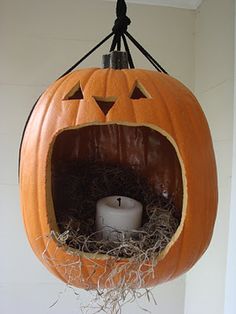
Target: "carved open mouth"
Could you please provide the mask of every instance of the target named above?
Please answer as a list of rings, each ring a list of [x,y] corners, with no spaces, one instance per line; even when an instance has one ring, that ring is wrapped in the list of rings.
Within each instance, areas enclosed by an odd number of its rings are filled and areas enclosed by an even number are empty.
[[[173,213],[176,219],[181,220],[183,203],[183,184],[181,164],[174,142],[168,135],[155,127],[133,124],[114,124],[96,124],[64,130],[58,134],[54,142],[51,154],[51,192],[57,227],[62,234],[69,226],[75,229],[84,228],[84,233],[89,231],[82,225],[82,220],[90,221],[90,225],[94,225],[96,208],[96,202],[100,198],[112,195],[122,195],[137,199],[145,205],[152,202],[152,198],[161,200],[162,204],[171,203],[174,208]],[[143,224],[147,218],[144,210]]]

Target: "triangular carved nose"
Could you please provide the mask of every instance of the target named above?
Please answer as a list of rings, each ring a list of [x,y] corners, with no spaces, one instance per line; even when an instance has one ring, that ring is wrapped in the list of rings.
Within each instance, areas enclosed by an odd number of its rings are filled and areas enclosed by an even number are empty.
[[[95,100],[98,105],[104,114],[104,115],[108,115],[107,114],[113,106],[115,104],[116,100],[116,98],[114,97],[101,98],[99,97],[94,97]]]

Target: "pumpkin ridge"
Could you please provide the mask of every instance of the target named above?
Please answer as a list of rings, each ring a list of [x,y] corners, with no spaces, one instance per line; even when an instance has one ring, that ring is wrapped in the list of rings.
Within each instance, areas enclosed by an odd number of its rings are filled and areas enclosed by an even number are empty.
[[[152,80],[152,77],[153,73],[149,71],[145,71],[145,72],[149,78],[149,81],[153,81],[153,85],[154,85],[158,93],[169,119],[168,125],[170,125],[171,130],[167,130],[168,135],[169,133],[174,134],[174,138],[173,139],[176,143],[179,154],[177,154],[181,165],[182,178],[183,186],[183,195],[182,199],[187,198],[188,193],[187,192],[187,179],[185,175],[185,171],[184,167],[183,162],[182,156],[177,143],[176,142],[176,130],[178,130],[178,128],[176,128],[166,100],[163,94],[160,90],[159,84],[158,83],[162,77],[166,74],[163,74],[155,73],[157,77],[157,80]],[[187,212],[187,207],[186,205],[184,209],[184,202],[182,203],[181,216],[181,220],[179,225],[177,229],[170,242],[163,251],[160,258],[161,260],[166,258],[172,246],[176,244],[178,241],[180,247],[183,248],[183,238],[180,237],[184,230],[185,219],[186,217]],[[180,264],[180,258],[179,258],[182,254],[182,248],[180,252],[177,253],[179,254],[174,256],[176,261],[175,264],[175,268],[170,275],[169,278],[171,278],[175,277],[176,269],[177,271],[178,264]],[[184,176],[185,176],[185,180],[184,181]]]
[[[43,233],[42,222],[42,218],[39,212],[40,211],[34,211],[34,216],[35,214],[37,215],[38,227],[40,230],[40,232],[39,237],[40,235],[44,245],[45,248],[47,246],[47,242],[45,238],[45,237],[49,235],[44,235]],[[40,186],[39,182],[38,182],[40,177],[38,173],[39,173],[39,169],[37,166],[35,170],[36,174],[34,175],[36,175],[35,186],[36,190],[38,190],[38,186]],[[42,127],[44,123],[46,115],[47,115],[50,106],[49,104],[46,108],[46,110],[43,115],[42,118],[39,130],[42,130]],[[39,193],[34,193],[34,201],[38,204],[37,208],[41,208],[39,199],[38,194]],[[55,92],[63,84],[64,80],[65,79],[61,79],[57,86],[56,85]],[[40,143],[42,142],[35,139],[36,145],[36,150],[39,151],[40,149]],[[51,95],[48,100],[47,103],[50,103],[53,98],[56,95],[53,93],[51,93]],[[37,160],[36,163],[39,164],[39,161],[40,155],[36,155],[38,156],[35,156]],[[39,106],[40,106],[40,99],[36,107],[35,108],[36,111]],[[38,132],[37,137],[37,139],[41,137],[41,132]],[[48,255],[50,255],[50,252],[47,252]],[[33,241],[38,241],[35,239],[33,239]],[[41,97],[42,97],[45,95],[43,94]]]
[[[88,91],[87,91],[89,83],[90,85],[92,80],[94,81],[94,84],[96,82],[95,75],[97,75],[100,70],[101,72],[101,68],[92,68],[91,75],[88,75],[88,78],[87,76],[84,83],[84,78],[80,79],[81,84],[83,88],[84,95],[84,99],[85,97],[88,101],[87,95]],[[79,70],[75,72],[77,72],[77,73],[81,70]],[[84,70],[88,70],[86,69],[81,69]]]
[[[104,71],[107,71],[105,72],[106,74],[104,81],[105,81],[104,88],[104,96],[105,98],[108,97],[108,89],[109,83],[108,85],[109,79],[112,75],[113,69],[110,69],[110,68]],[[109,112],[112,108],[110,108],[106,114],[104,113],[103,113],[105,118],[105,122],[107,122],[107,116]],[[101,108],[100,109],[101,111]]]
[[[185,232],[185,221],[186,217],[188,214],[188,206],[186,206],[185,211],[183,208],[182,213],[182,217],[181,222],[175,234],[179,233],[177,239],[175,239],[175,243],[176,242],[178,241],[179,245],[178,254],[179,255],[175,254],[175,258],[176,262],[175,261],[175,266],[170,277],[171,278],[175,278],[178,273],[178,270],[182,263],[183,257],[182,257],[184,253],[183,250],[183,243],[185,240],[187,236],[187,232]],[[162,99],[169,116],[172,129],[176,131],[174,133],[176,138],[176,132],[178,129],[176,126],[171,114],[170,113],[169,108],[167,104],[166,97],[165,99],[164,94],[160,93]],[[183,197],[188,197],[188,183],[186,175],[185,176],[186,184]],[[172,84],[168,84],[169,82],[169,76],[165,81],[166,84],[170,85]],[[172,86],[171,85],[169,91],[173,90],[172,89]],[[177,137],[179,137],[178,135],[177,133]],[[173,242],[171,246],[174,244]],[[181,151],[180,154],[182,154]],[[182,160],[182,155],[181,158]]]
[[[185,262],[188,269],[192,266],[203,253],[209,242],[206,238],[210,231],[207,232],[206,216],[200,213],[204,212],[202,208],[199,213],[194,213],[196,209],[193,210],[189,208],[187,213],[188,217],[192,217],[191,220],[197,217],[199,222],[196,224],[199,225],[204,226],[204,232],[201,232],[201,239],[199,242],[199,235],[193,232],[187,228],[183,234],[183,241],[189,236],[195,244],[191,244],[195,247],[195,254],[190,258],[188,263]],[[200,106],[190,91],[186,90],[180,82],[180,84],[183,88],[184,94],[185,92],[189,98],[189,95],[191,100],[190,103],[192,105],[183,104],[185,113],[187,117],[188,124],[192,125],[196,125],[196,121],[199,122],[200,128],[197,126],[193,128],[191,126],[191,134],[195,132],[194,138],[197,139],[199,138],[196,129],[201,129],[206,126],[206,121],[204,118],[203,113]],[[175,84],[178,88],[178,82],[176,79],[169,77],[165,82],[171,88],[173,85],[172,80]],[[181,255],[188,255],[189,248],[185,247]],[[181,269],[181,263],[178,263],[180,269],[177,268],[177,274]],[[203,181],[204,186],[207,186],[206,177]],[[204,129],[204,131],[209,132],[209,129]],[[200,160],[204,160],[204,153],[202,159]],[[186,257],[183,257],[183,260],[186,260]],[[212,169],[209,173],[213,173]],[[192,199],[193,197],[191,194],[190,198]],[[197,166],[199,161],[196,161]],[[192,120],[191,124],[188,122]],[[207,139],[203,140],[208,141],[208,137]],[[208,145],[209,148],[209,143],[205,143]],[[205,205],[204,209],[205,208],[208,210]],[[200,146],[200,141],[198,146]],[[175,97],[171,95],[171,97]]]
[[[128,103],[129,107],[131,104],[134,119],[134,123],[135,121],[137,124],[138,120],[137,122],[137,117],[136,115],[134,101],[133,102],[129,96],[129,105]],[[130,91],[129,90],[129,86],[127,72],[126,70],[122,70],[123,76],[126,82],[127,86],[127,93],[128,95]],[[133,71],[132,73],[132,75],[135,70],[131,70]]]
[[[145,84],[139,79],[136,77],[141,76],[141,77],[145,76],[145,80],[149,81],[148,82],[148,84],[152,84],[153,88],[153,89],[157,90],[157,89],[153,81],[152,74],[153,76],[153,72],[151,71],[145,70],[135,69],[135,76],[136,82],[140,82],[144,87],[145,89]],[[158,105],[155,101],[155,104],[152,104],[152,115],[156,117],[154,118],[158,121],[159,121],[159,117],[157,112],[156,111],[154,106],[158,106]],[[147,101],[149,100],[154,101],[154,99],[152,94],[148,89],[148,94],[150,94],[151,98],[146,98],[146,102]],[[135,106],[135,102],[133,99],[133,104],[135,112],[135,116],[137,117],[137,112],[138,108]],[[159,91],[158,92],[158,96],[160,96]],[[159,74],[158,72],[157,74]],[[142,74],[139,74],[140,73]]]
[[[45,111],[41,121],[41,125],[40,130],[42,130],[42,127],[45,121],[45,118],[49,110],[50,104],[55,95],[56,92],[61,85],[65,82],[66,78],[61,78],[60,83],[55,90],[55,93],[52,93],[52,94],[48,101],[47,100],[48,106],[46,107],[46,111]],[[40,229],[42,237],[42,239],[45,248],[47,247],[47,243],[48,239],[45,238],[49,235],[46,235],[44,234],[42,226],[43,225],[42,218],[39,211],[37,211],[37,215],[39,223],[38,222]],[[38,187],[40,186],[39,180],[40,180],[39,172],[40,170],[37,166],[36,169],[36,177],[37,179],[35,181],[36,188],[38,191]],[[41,208],[39,200],[38,193],[35,193],[37,198],[38,209],[39,208]],[[53,260],[51,254],[50,250],[45,251],[49,258]],[[37,152],[38,150],[39,152],[40,148],[41,141],[37,140]],[[40,153],[37,156],[37,164],[39,164]],[[41,138],[41,132],[38,132],[38,134],[37,139],[40,138]],[[60,273],[54,268],[56,273],[61,277]],[[40,257],[43,259],[43,256]],[[41,252],[42,254],[44,253],[42,252]]]
[[[176,140],[176,128],[174,128],[174,123],[172,118],[172,114],[171,116],[170,111],[166,101],[163,95],[160,90],[160,88],[158,82],[161,77],[162,74],[156,73],[158,78],[157,80],[153,81],[153,84],[158,93],[161,100],[162,100],[163,106],[165,109],[169,119],[168,120],[168,125],[170,125],[170,130],[166,130],[167,132],[175,135],[174,138],[175,142]],[[151,79],[152,81],[152,76],[150,72],[148,71],[146,71],[150,81]]]
[[[84,98],[85,96],[86,98],[85,93],[86,86],[88,82],[95,73],[101,69],[97,68],[93,68],[94,69],[90,71],[85,79],[84,78],[79,80],[81,85],[81,87],[83,87]],[[79,105],[74,121],[74,125],[78,125],[79,123],[80,118],[79,120],[80,113],[81,107],[80,105]],[[84,99],[83,99],[83,101],[89,101]]]

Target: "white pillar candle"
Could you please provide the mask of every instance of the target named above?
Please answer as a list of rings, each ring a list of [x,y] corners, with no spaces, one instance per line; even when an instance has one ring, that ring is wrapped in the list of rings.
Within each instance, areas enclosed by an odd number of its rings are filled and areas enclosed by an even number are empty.
[[[96,231],[102,231],[102,236],[104,239],[117,240],[119,239],[119,233],[115,231],[128,231],[132,230],[137,229],[141,227],[142,219],[142,213],[143,207],[141,203],[131,198],[122,196],[110,196],[99,200],[96,206]]]

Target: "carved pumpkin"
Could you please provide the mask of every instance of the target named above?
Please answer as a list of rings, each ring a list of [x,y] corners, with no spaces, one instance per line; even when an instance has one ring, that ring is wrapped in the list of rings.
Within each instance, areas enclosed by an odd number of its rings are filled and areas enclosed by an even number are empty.
[[[52,166],[57,167],[58,160],[68,161],[73,160],[83,161],[88,159],[112,162],[130,166],[142,173],[159,193],[165,193],[173,196],[173,201],[179,209],[180,224],[171,241],[157,258],[154,277],[146,277],[145,286],[151,286],[174,278],[190,269],[205,251],[211,239],[216,214],[217,200],[217,182],[215,161],[211,137],[206,119],[196,99],[188,89],[175,79],[165,74],[152,71],[133,69],[124,69],[120,70],[90,68],[76,71],[56,81],[42,95],[36,105],[27,124],[23,139],[20,160],[20,193],[25,226],[31,246],[38,257],[52,273],[65,282],[71,277],[70,283],[78,287],[86,288],[89,281],[89,287],[96,288],[110,256],[104,255],[93,255],[70,250],[65,246],[60,247],[56,239],[49,241],[46,236],[53,230],[58,230],[57,215],[61,196],[52,194],[53,179],[51,173]],[[99,282],[100,286],[105,286],[106,276]],[[116,263],[126,263],[124,259]],[[48,264],[47,259],[54,258]]]

